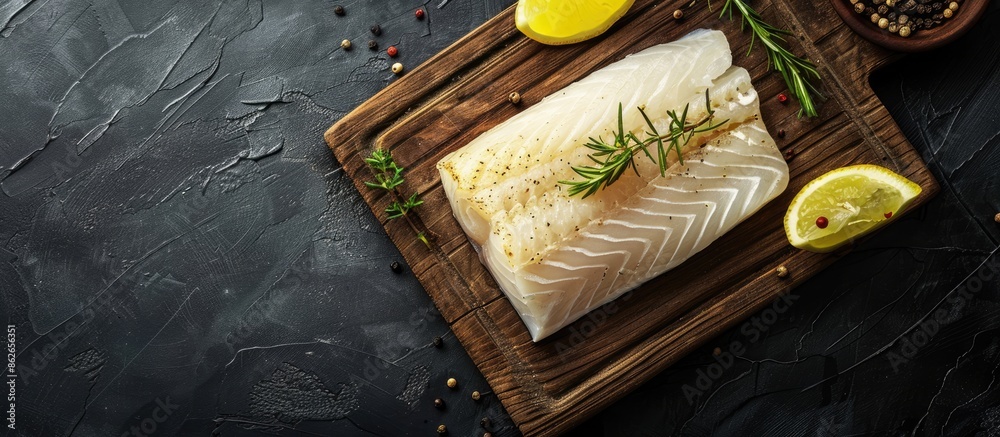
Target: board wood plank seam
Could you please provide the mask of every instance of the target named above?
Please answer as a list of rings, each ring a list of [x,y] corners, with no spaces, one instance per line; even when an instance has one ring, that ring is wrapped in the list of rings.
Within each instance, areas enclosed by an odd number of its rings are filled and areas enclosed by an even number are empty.
[[[792,196],[810,179],[834,167],[863,162],[884,164],[925,188],[913,207],[921,205],[938,191],[937,183],[867,84],[869,73],[895,57],[857,38],[840,20],[826,0],[762,0],[754,2],[766,19],[794,30],[793,51],[805,54],[819,66],[827,100],[821,104],[818,119],[798,119],[796,104],[780,105],[774,97],[785,90],[779,74],[767,72],[766,58],[758,47],[745,57],[750,38],[735,21],[721,20],[700,2],[685,10],[685,20],[673,20],[672,12],[690,3],[637,0],[631,11],[605,35],[583,43],[557,47],[543,46],[521,36],[514,28],[512,7],[399,79],[332,126],[325,134],[326,141],[454,332],[522,432],[528,435],[550,435],[565,431],[627,393],[680,358],[823,269],[841,254],[814,254],[793,249],[785,241],[781,219]],[[479,260],[451,213],[434,165],[441,157],[548,94],[633,51],[673,40],[701,26],[725,31],[734,51],[734,63],[749,69],[761,99],[762,116],[772,133],[782,127],[788,134],[777,143],[794,157],[789,162],[792,180],[785,193],[687,262],[597,311],[603,311],[600,323],[582,319],[539,343],[532,343],[522,322]],[[407,171],[406,192],[419,192],[426,203],[418,211],[417,230],[401,220],[384,220],[388,197],[363,185],[371,176],[362,159],[376,147],[388,148]],[[429,249],[413,235],[424,230],[434,239]],[[523,96],[520,106],[506,102],[511,90]],[[772,272],[780,264],[792,273],[782,280]],[[596,325],[585,335],[579,334],[585,323]]]

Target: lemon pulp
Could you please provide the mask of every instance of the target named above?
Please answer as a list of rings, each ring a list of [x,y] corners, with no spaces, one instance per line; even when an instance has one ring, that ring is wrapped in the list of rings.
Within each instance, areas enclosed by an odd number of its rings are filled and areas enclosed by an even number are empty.
[[[555,45],[575,43],[597,36],[604,32],[628,10],[634,0],[519,0],[515,12],[515,23],[517,28],[528,37],[542,43]]]

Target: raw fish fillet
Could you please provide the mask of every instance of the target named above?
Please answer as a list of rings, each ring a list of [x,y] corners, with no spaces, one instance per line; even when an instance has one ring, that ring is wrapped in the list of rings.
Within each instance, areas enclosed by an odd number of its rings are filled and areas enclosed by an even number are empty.
[[[722,32],[700,29],[672,43],[651,47],[599,70],[557,92],[488,131],[437,163],[454,215],[479,252],[482,260],[519,314],[536,342],[589,312],[687,260],[785,190],[789,177],[787,165],[760,119],[757,95],[744,68],[734,67],[728,42]],[[593,164],[586,155],[594,152],[583,145],[592,137],[613,138],[612,131],[617,129],[619,101],[624,106],[624,127],[642,137],[647,128],[637,107],[643,107],[660,133],[669,131],[667,111],[689,107],[688,122],[706,118],[705,93],[707,88],[715,111],[713,122],[728,121],[713,131],[697,134],[683,151],[683,166],[673,151],[667,154],[670,162],[665,176],[661,176],[655,163],[643,155],[635,157],[639,175],[629,171],[611,186],[587,198],[567,195],[568,186],[557,181],[581,179],[570,167]]]

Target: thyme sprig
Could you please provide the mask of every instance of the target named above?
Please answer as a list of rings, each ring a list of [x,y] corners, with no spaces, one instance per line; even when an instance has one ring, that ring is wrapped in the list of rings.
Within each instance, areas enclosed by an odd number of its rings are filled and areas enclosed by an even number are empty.
[[[800,102],[799,116],[814,117],[818,115],[814,102],[814,98],[824,98],[815,85],[811,83],[810,79],[821,80],[820,76],[814,64],[808,60],[799,57],[792,53],[786,46],[785,36],[792,35],[790,31],[776,27],[763,21],[759,13],[747,4],[746,0],[726,0],[719,18],[727,16],[733,20],[733,9],[737,10],[741,16],[741,30],[751,28],[752,36],[748,54],[757,39],[762,43],[768,55],[768,67],[773,66],[781,75],[790,91]]]
[[[665,175],[668,165],[667,156],[670,150],[677,154],[679,163],[683,164],[682,149],[691,141],[695,134],[712,130],[726,123],[729,119],[716,123],[712,123],[714,114],[708,90],[705,91],[706,116],[695,122],[688,122],[689,104],[678,114],[675,110],[667,111],[668,129],[666,133],[660,133],[642,107],[637,108],[645,121],[647,130],[644,138],[624,129],[623,105],[619,102],[618,113],[618,131],[611,131],[615,141],[609,144],[600,137],[596,138],[591,137],[585,146],[595,151],[587,156],[595,165],[573,167],[574,172],[583,177],[583,181],[572,181],[562,180],[558,182],[569,186],[568,192],[570,196],[582,193],[585,198],[614,183],[630,168],[638,175],[638,169],[635,162],[635,156],[641,153],[653,161],[657,163],[661,177]],[[651,152],[649,147],[656,143],[655,149]]]
[[[389,150],[376,148],[364,161],[373,172],[375,181],[365,181],[364,183],[368,188],[386,190],[394,199],[385,210],[388,220],[403,218],[415,229],[417,228],[415,224],[410,218],[408,214],[417,207],[424,203],[416,192],[405,198],[399,188],[405,181],[403,174],[406,169],[395,162]],[[417,238],[429,247],[430,243],[424,233],[417,231]]]

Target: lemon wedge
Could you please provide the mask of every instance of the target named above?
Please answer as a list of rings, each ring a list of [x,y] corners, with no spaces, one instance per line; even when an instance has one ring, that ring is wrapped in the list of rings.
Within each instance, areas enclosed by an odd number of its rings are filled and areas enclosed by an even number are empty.
[[[597,36],[609,29],[630,7],[634,0],[519,0],[515,13],[515,23],[517,28],[528,37],[541,43],[553,45],[571,44]]]
[[[876,228],[885,224],[900,213],[922,191],[919,185],[888,169],[875,165],[854,165],[833,170],[809,182],[793,199],[784,218],[784,228],[789,242],[795,247],[815,252],[829,252]]]

